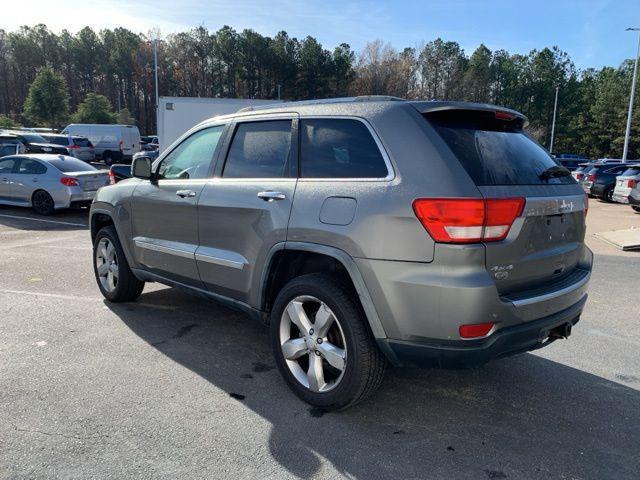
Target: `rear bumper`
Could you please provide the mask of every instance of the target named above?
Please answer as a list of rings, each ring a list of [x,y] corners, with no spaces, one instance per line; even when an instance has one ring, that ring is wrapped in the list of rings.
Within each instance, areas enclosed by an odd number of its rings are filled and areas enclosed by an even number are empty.
[[[616,192],[615,189],[612,195],[612,200],[617,203],[621,203],[625,204],[629,203],[628,197],[628,193],[622,193]]]
[[[537,349],[546,345],[552,330],[564,327],[568,325],[573,326],[578,322],[587,299],[586,293],[578,302],[566,309],[544,318],[522,324],[504,328],[484,339],[471,341],[448,341],[428,340],[416,342],[386,339],[377,340],[380,347],[392,363],[397,366],[408,366],[454,368],[467,368],[483,364],[491,360]]]
[[[84,191],[78,187],[68,187],[66,190],[53,195],[56,210],[59,209],[69,208],[75,205],[86,205],[90,204],[95,196],[96,191]]]

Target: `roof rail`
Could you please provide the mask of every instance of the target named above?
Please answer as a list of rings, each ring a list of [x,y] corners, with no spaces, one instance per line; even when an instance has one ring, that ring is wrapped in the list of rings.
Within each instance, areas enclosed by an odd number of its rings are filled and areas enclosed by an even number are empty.
[[[353,102],[376,101],[407,101],[407,99],[399,97],[394,96],[382,95],[365,95],[361,96],[357,96],[353,98]]]

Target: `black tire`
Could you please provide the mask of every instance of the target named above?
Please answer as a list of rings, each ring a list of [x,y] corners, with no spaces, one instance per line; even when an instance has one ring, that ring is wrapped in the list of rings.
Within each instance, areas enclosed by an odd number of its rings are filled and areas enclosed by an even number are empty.
[[[640,213],[640,206],[632,206],[632,208],[635,212]]]
[[[376,345],[361,306],[357,299],[357,295],[330,275],[317,273],[300,276],[287,283],[278,294],[271,313],[270,330],[273,351],[278,369],[290,387],[299,398],[316,407],[328,410],[343,409],[362,401],[374,393],[382,382],[386,365],[386,360]],[[324,392],[315,392],[298,381],[288,366],[281,348],[280,335],[280,323],[285,309],[290,301],[301,296],[312,296],[326,304],[338,320],[346,345],[346,364],[341,379],[331,390]]]
[[[54,201],[50,194],[43,190],[38,190],[33,193],[32,198],[32,206],[34,211],[39,214],[47,216],[53,214],[55,210],[55,206]]]
[[[101,229],[97,234],[94,242],[93,251],[93,258],[94,274],[99,288],[104,297],[108,300],[115,303],[134,301],[139,297],[143,290],[145,282],[138,280],[133,274],[129,266],[115,229],[113,226],[108,226]],[[112,244],[115,249],[115,257],[117,264],[118,274],[114,289],[110,291],[103,285],[98,272],[98,268],[99,245],[104,238]]]
[[[105,165],[110,166],[114,164],[115,162],[114,156],[112,152],[110,151],[106,151],[102,153],[102,158],[105,164]]]
[[[614,191],[613,187],[606,189],[603,195],[603,200],[608,203],[613,203],[613,191]]]

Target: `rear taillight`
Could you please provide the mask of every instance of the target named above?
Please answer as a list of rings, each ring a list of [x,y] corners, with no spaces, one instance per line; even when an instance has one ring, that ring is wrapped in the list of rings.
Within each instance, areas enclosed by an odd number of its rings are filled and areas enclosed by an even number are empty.
[[[81,147],[77,145],[72,145],[70,146],[66,147],[69,149],[78,149]]]
[[[438,199],[419,199],[413,202],[414,212],[422,224],[436,242],[447,243],[468,243],[496,241],[503,240],[507,235],[514,221],[522,212],[525,202],[525,198],[483,199],[454,199],[440,198]]]
[[[627,182],[627,186],[632,189],[636,188],[637,184],[638,184],[637,180],[633,179],[629,179]]]
[[[581,179],[585,176],[584,175],[583,173],[577,173],[576,176],[576,180],[583,180]]]
[[[114,173],[113,170],[110,169],[108,174],[109,176],[109,184],[112,185],[116,184],[116,178]]]
[[[591,182],[595,182],[596,180],[596,175],[594,174],[589,174],[587,177],[587,181]]]
[[[463,325],[459,327],[459,331],[460,337],[466,339],[481,338],[486,336],[490,333],[494,326],[494,322],[485,322],[487,323],[475,324]]]
[[[62,177],[59,182],[66,186],[70,187],[74,186],[78,186],[79,184],[77,179],[70,177]]]

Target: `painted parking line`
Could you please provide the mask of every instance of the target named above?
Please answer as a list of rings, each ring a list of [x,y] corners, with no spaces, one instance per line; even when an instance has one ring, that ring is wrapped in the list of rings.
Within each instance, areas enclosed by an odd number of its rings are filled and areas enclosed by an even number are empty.
[[[86,296],[70,295],[50,293],[46,293],[31,291],[22,290],[4,289],[0,289],[0,294],[5,294],[24,295],[42,297],[53,298],[67,300],[102,301],[102,297],[90,297]]]
[[[74,226],[85,227],[89,226],[86,224],[68,222],[53,220],[48,220],[37,218],[21,216],[8,215],[4,214],[0,214],[0,217],[17,219],[48,223],[65,225]]]

